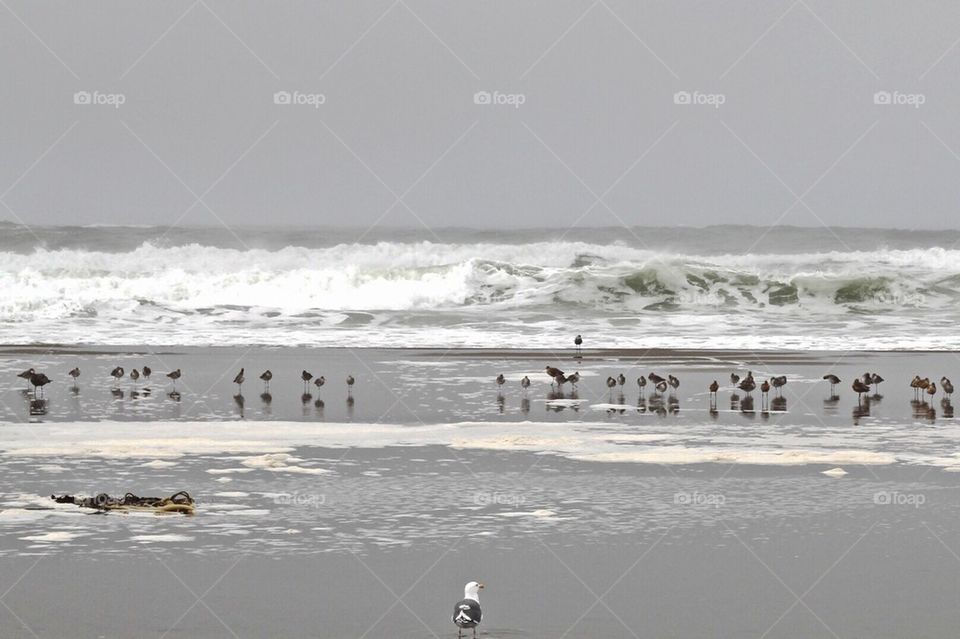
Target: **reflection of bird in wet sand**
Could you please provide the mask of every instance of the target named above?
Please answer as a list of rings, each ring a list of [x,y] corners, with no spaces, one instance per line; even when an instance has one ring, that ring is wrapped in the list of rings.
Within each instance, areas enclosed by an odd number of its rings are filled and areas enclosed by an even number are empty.
[[[943,376],[941,379],[941,386],[944,392],[948,397],[951,396],[954,390],[951,380]]]
[[[245,369],[241,368],[240,372],[237,374],[233,380],[233,383],[238,385],[238,393],[242,395],[242,385],[245,380]]]
[[[303,395],[307,395],[307,384],[313,377],[312,373],[305,370],[303,370],[301,374],[301,378],[303,382],[303,386],[304,390]]]
[[[174,391],[175,392],[177,380],[181,378],[182,374],[179,368],[174,371],[167,373],[167,377],[173,381]]]
[[[830,384],[830,390],[831,396],[834,395],[835,390],[835,386],[840,383],[841,383],[841,379],[837,376],[832,374],[823,375],[823,379],[828,381]]]
[[[272,381],[273,376],[272,372],[268,369],[263,372],[259,377],[264,382],[264,386],[265,392],[269,392],[269,386],[271,379]]]
[[[852,384],[852,390],[858,394],[858,403],[861,401],[862,395],[870,391],[870,387],[863,383],[862,379],[855,379]]]
[[[43,394],[43,387],[52,381],[45,374],[41,373],[32,373],[29,380],[34,388],[34,398],[36,398],[37,390],[39,388],[41,392],[41,397]]]

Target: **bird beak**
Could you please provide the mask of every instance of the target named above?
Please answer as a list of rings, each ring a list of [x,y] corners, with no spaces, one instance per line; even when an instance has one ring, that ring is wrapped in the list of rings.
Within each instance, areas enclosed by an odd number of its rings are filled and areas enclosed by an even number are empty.
[[[482,590],[485,587],[483,583],[479,583],[481,584],[478,584],[478,589]]]

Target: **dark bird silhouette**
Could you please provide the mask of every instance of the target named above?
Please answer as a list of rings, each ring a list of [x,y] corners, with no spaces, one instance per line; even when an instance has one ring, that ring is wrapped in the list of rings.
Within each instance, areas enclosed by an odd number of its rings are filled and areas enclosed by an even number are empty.
[[[321,375],[321,376],[316,377],[314,380],[314,384],[318,390],[325,385],[325,377]]]
[[[35,372],[34,368],[30,368],[16,375],[18,377],[26,380],[28,384],[28,389],[31,377]]]
[[[710,384],[709,389],[710,395],[715,397],[719,389],[719,385],[717,381],[715,380]]]
[[[647,380],[645,376],[641,376],[637,378],[637,383],[640,390],[641,394],[643,393],[647,384]]]
[[[610,376],[609,375],[606,381],[606,384],[611,393],[612,393],[613,388],[615,388],[617,384],[617,380],[614,378]]]
[[[834,390],[836,385],[842,381],[838,376],[831,374],[823,375],[823,379],[828,381],[830,383],[831,393],[831,397],[834,393]]]
[[[879,393],[880,390],[879,387],[880,384],[886,380],[878,374],[874,373],[871,376],[871,385],[877,386],[876,392]]]
[[[671,388],[675,390],[679,388],[680,382],[678,378],[672,375],[668,375],[668,383]]]
[[[752,391],[756,389],[756,384],[751,374],[746,377],[747,378],[742,379],[737,387],[741,390],[748,394],[752,393]]]
[[[731,373],[730,376],[730,381],[732,386],[737,386],[740,380],[740,376],[735,373]]]
[[[765,399],[771,387],[771,385],[768,380],[764,380],[760,386],[761,394],[761,400]]]
[[[146,379],[144,380],[149,380],[152,373],[152,369],[148,366],[144,366],[142,369],[142,376]]]
[[[240,372],[234,377],[233,383],[238,385],[238,393],[242,395],[242,385],[245,380],[245,375],[244,377],[245,369],[241,368]]]
[[[858,378],[853,381],[852,386],[853,391],[858,394],[858,404],[861,400],[862,395],[870,391],[870,387]]]
[[[944,376],[941,379],[941,386],[944,393],[948,396],[952,396],[954,389],[953,385],[950,379],[949,379]]]
[[[138,381],[140,377],[140,372],[135,368],[131,370],[129,375],[132,381],[136,384]]]
[[[574,373],[567,378],[566,377],[566,381],[570,383],[575,388],[577,383],[579,382],[581,377],[578,371]]]
[[[43,395],[43,387],[52,381],[44,373],[32,373],[29,379],[30,384],[32,384],[34,388],[34,396],[35,400],[38,387]]]
[[[575,344],[577,356],[581,354],[581,347],[583,342],[582,338],[580,334],[578,334],[574,339],[574,344]]]
[[[312,373],[305,370],[303,370],[301,374],[301,378],[304,386],[304,390],[303,394],[307,396],[307,384],[313,377]]]
[[[934,397],[937,391],[936,384],[931,382],[925,389],[927,394],[930,398]]]
[[[521,380],[520,384],[522,388],[525,392],[529,387],[531,382],[528,376],[524,376]]]
[[[498,375],[495,380],[498,386],[498,387],[502,387],[506,381],[505,378],[503,374],[498,374]]]
[[[346,382],[348,389],[348,394],[352,393],[352,387],[353,387],[355,383],[355,378],[351,375],[353,374],[348,374],[347,379],[346,377]]]
[[[665,379],[653,372],[650,372],[647,377],[650,381],[655,385],[662,381],[665,381]]]
[[[167,373],[167,377],[173,380],[174,392],[176,388],[176,384],[177,380],[181,378],[182,374],[179,368],[174,371]]]
[[[124,368],[119,366],[113,369],[110,374],[115,380],[115,382],[119,383],[119,381],[125,374]]]
[[[80,375],[81,373],[79,368],[75,366],[68,374],[73,378],[74,382],[74,387],[78,386],[77,385],[77,379]]]
[[[272,381],[273,376],[272,372],[268,369],[263,372],[259,377],[264,383],[265,392],[269,392],[269,386],[271,379]]]
[[[617,382],[621,387],[625,385],[626,381],[625,375],[624,377],[623,373],[619,374],[617,378]]]
[[[556,382],[558,378],[564,378],[564,372],[557,368],[550,366],[546,366],[545,370],[549,377],[550,376],[552,381],[551,384],[552,385]]]
[[[658,394],[662,395],[666,390],[668,386],[667,381],[662,379],[656,384],[655,388]]]
[[[771,378],[770,382],[773,388],[777,390],[778,397],[782,395],[782,388],[787,382],[786,376],[777,376],[772,378]]]

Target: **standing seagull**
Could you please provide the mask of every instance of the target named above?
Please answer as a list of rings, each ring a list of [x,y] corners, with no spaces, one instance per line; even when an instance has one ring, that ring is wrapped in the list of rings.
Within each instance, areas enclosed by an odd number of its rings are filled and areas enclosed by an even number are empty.
[[[264,381],[265,387],[264,385],[265,392],[269,392],[269,384],[273,376],[272,372],[268,369],[263,372],[260,376],[260,379]]]
[[[244,375],[245,369],[241,368],[240,372],[236,376],[233,381],[233,383],[238,385],[238,394],[242,394],[242,385],[245,380],[245,376]]]
[[[479,602],[478,592],[485,587],[482,583],[471,581],[464,586],[464,598],[455,605],[452,621],[458,628],[458,639],[462,639],[462,630],[465,628],[473,628],[473,637],[476,638],[477,634],[476,628],[481,622],[481,618],[482,614]]]
[[[73,379],[74,381],[74,388],[78,387],[77,386],[77,379],[80,375],[80,369],[77,366],[68,373]]]
[[[173,381],[174,391],[176,388],[176,381],[181,378],[182,374],[179,368],[174,371],[167,373],[167,377]]]
[[[495,380],[499,388],[503,386],[505,382],[505,378],[503,374],[498,374],[498,375]]]
[[[581,346],[583,342],[582,338],[580,334],[575,336],[574,342],[577,356],[581,356]]]
[[[580,375],[578,371],[566,378],[567,383],[568,382],[575,388],[580,379]]]
[[[301,374],[301,378],[303,382],[304,386],[304,395],[308,394],[307,393],[307,384],[313,377],[312,373],[305,370],[303,370]]]

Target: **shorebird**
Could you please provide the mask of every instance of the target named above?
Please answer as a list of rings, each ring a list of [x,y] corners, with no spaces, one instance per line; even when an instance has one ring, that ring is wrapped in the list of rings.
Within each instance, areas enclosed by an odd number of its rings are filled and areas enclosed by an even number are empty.
[[[647,384],[647,378],[641,375],[641,376],[637,378],[637,384],[640,390],[641,395],[644,393],[645,387]]]
[[[712,398],[716,398],[715,397],[719,389],[719,385],[717,381],[715,380],[710,384],[709,389],[709,391]]]
[[[583,342],[582,338],[580,334],[579,334],[574,338],[574,342],[576,349],[577,356],[581,354],[581,346]]]
[[[521,380],[520,384],[525,393],[526,392],[530,385],[530,380],[528,376],[524,376]]]
[[[740,380],[740,376],[735,373],[731,373],[730,376],[730,381],[732,386],[737,386]]]
[[[660,376],[653,372],[652,372],[648,374],[648,379],[655,385],[660,383],[658,382],[664,381],[664,378]]]
[[[132,381],[136,384],[140,377],[140,372],[135,368],[130,371],[130,375],[129,375]]]
[[[505,378],[503,374],[498,374],[498,375],[495,380],[498,386],[498,387],[502,387],[506,381]]]
[[[937,391],[936,384],[931,382],[925,389],[928,396],[932,399],[935,395]]]
[[[67,373],[73,378],[74,382],[74,387],[78,386],[77,385],[77,378],[81,375],[80,370],[77,366]]]
[[[944,393],[948,396],[952,396],[954,388],[952,384],[951,380],[943,376],[941,379],[941,386]]]
[[[269,392],[269,386],[271,379],[272,381],[273,376],[272,372],[268,369],[263,372],[259,377],[264,383],[265,392]]]
[[[611,394],[613,389],[617,384],[617,380],[610,376],[609,375],[606,381],[606,384]]]
[[[672,375],[668,375],[668,383],[671,388],[675,390],[679,388],[680,382],[678,378]]]
[[[760,386],[761,394],[761,400],[765,399],[771,387],[771,385],[768,380],[764,380]]]
[[[746,377],[747,378],[742,379],[737,387],[741,390],[748,394],[752,393],[752,391],[756,388],[756,384],[751,374]]]
[[[910,387],[914,389],[915,393],[915,398],[919,398],[919,389],[922,381],[918,374],[913,379],[910,383]]]
[[[668,385],[665,380],[661,379],[655,386],[655,390],[661,395],[666,391]]]
[[[579,382],[581,377],[578,371],[566,378],[566,381],[570,383],[575,388],[577,383]]]
[[[125,376],[125,372],[123,367],[118,366],[113,369],[110,374],[115,380],[115,382],[119,383],[119,380]]]
[[[245,380],[245,376],[244,375],[245,369],[241,368],[240,372],[234,377],[233,383],[238,385],[238,394],[242,394],[242,385]]]
[[[550,376],[552,380],[551,385],[559,378],[563,378],[564,374],[562,370],[548,365],[544,368],[549,377]]]
[[[458,627],[458,639],[463,639],[462,631],[466,628],[472,628],[474,639],[477,637],[477,626],[481,623],[482,613],[479,603],[478,591],[485,587],[482,583],[471,581],[464,586],[464,598],[458,602],[455,606],[452,618],[452,622]]]
[[[17,373],[17,377],[27,380],[28,384],[31,377],[35,372],[34,368],[30,368],[18,374]]]
[[[146,379],[144,380],[149,380],[152,373],[152,369],[148,366],[144,366],[142,369],[142,376]]]
[[[352,387],[353,387],[355,383],[355,378],[351,375],[353,374],[348,374],[347,379],[346,377],[346,382],[348,389],[348,395],[352,393]]]
[[[176,388],[176,381],[181,378],[182,374],[179,368],[174,371],[167,373],[167,377],[173,381],[174,392]]]
[[[34,388],[34,398],[36,398],[37,388],[40,388],[42,396],[43,391],[43,387],[51,381],[45,374],[41,373],[32,373],[29,378],[30,384],[32,384]]]
[[[824,375],[822,379],[829,381],[830,385],[831,393],[831,397],[834,393],[834,389],[837,384],[841,383],[841,379],[837,376],[833,374]]]
[[[621,387],[625,385],[626,381],[625,377],[622,373],[618,375],[617,380],[618,383]]]
[[[314,380],[314,384],[318,390],[325,384],[325,377],[321,375],[321,376],[316,377]]]
[[[876,392],[879,393],[879,386],[885,379],[878,374],[874,373],[871,376],[871,384],[877,386]]]
[[[786,376],[778,376],[774,377],[770,380],[771,384],[777,391],[778,396],[782,396],[782,388],[787,382]]]
[[[312,373],[305,370],[303,370],[301,374],[301,378],[303,382],[304,386],[304,395],[308,394],[307,393],[307,384],[313,377]]]
[[[858,394],[858,405],[861,400],[862,395],[870,391],[870,387],[863,383],[862,379],[855,379],[852,384],[852,390]]]

